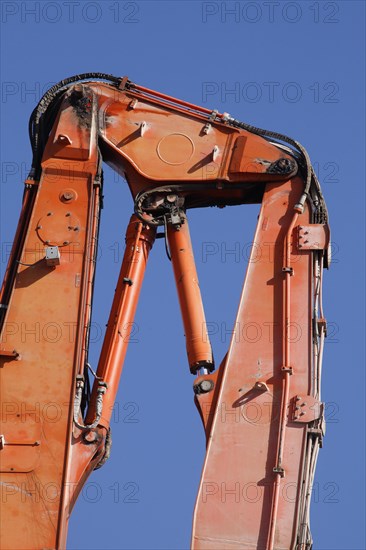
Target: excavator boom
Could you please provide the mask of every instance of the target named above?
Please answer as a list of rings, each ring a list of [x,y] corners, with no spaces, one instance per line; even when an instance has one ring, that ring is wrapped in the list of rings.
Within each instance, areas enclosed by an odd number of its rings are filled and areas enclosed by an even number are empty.
[[[105,463],[112,447],[110,422],[128,343],[125,332],[133,320],[149,254],[157,236],[164,236],[172,262],[184,327],[189,368],[194,377],[194,398],[205,429],[207,451],[194,513],[191,549],[310,549],[309,506],[316,459],[325,429],[320,389],[321,363],[326,330],[321,293],[323,267],[328,267],[329,231],[327,213],[320,186],[304,148],[291,138],[242,123],[228,114],[212,111],[137,85],[126,79],[98,73],[90,73],[66,79],[48,90],[32,114],[29,127],[34,161],[25,185],[22,211],[1,292],[0,380],[0,479],[2,492],[0,522],[1,546],[4,550],[66,548],[67,524],[74,502],[91,472]],[[189,231],[188,214],[191,208],[252,204],[262,205],[229,350],[215,371]],[[96,373],[87,362],[100,213],[103,190],[102,159],[126,179],[135,207],[126,232],[126,246]]]

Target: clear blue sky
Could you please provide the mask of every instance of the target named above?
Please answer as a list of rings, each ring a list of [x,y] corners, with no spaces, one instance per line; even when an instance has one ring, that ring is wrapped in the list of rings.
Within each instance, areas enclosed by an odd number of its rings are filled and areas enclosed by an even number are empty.
[[[312,507],[314,550],[363,550],[366,546],[364,535],[364,364],[364,148],[364,59],[365,3],[361,1],[331,2],[182,2],[124,1],[80,2],[1,2],[2,42],[1,208],[2,246],[1,269],[5,268],[7,244],[12,240],[19,212],[24,178],[32,157],[27,134],[28,117],[45,89],[62,78],[83,72],[98,71],[127,76],[134,82],[213,109],[229,112],[238,119],[287,134],[301,141],[307,148],[319,174],[330,211],[334,259],[330,272],[325,272],[325,310],[330,327],[323,367],[323,398],[326,402],[327,434],[319,457]],[[113,447],[110,462],[90,478],[76,506],[70,523],[68,549],[186,549],[189,545],[192,512],[204,454],[204,434],[193,402],[192,381],[186,362],[184,339],[171,268],[164,253],[162,241],[158,241],[152,253],[136,319],[136,342],[130,345],[118,398],[118,414],[113,425]],[[245,269],[246,245],[252,241],[258,206],[190,212],[191,229],[208,321],[219,328],[212,341],[218,363],[226,351],[243,280]],[[91,360],[95,366],[101,341],[100,332],[106,321],[123,249],[124,229],[133,206],[125,183],[105,169],[105,210],[103,214]],[[207,242],[217,243],[217,253],[207,258],[203,253]],[[239,258],[225,252],[239,246]]]

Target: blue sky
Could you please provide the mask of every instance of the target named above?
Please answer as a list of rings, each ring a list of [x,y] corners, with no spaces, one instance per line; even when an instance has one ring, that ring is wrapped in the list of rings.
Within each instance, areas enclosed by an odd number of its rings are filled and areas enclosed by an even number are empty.
[[[364,235],[364,107],[365,87],[364,60],[365,2],[314,2],[181,2],[126,1],[80,2],[1,2],[2,27],[1,224],[2,233],[1,270],[5,268],[8,245],[14,235],[26,173],[32,160],[27,131],[28,118],[36,103],[51,84],[77,73],[96,71],[128,76],[132,81],[203,106],[228,112],[240,120],[290,135],[306,146],[319,176],[330,212],[334,262],[324,281],[324,304],[330,328],[323,365],[323,398],[326,404],[327,434],[319,458],[312,502],[312,528],[315,550],[363,550],[366,546],[364,536]],[[204,454],[204,434],[193,402],[192,381],[186,362],[184,339],[172,272],[161,240],[152,251],[136,318],[136,336],[127,355],[113,426],[113,447],[110,462],[90,478],[76,506],[70,523],[68,549],[186,549],[189,545],[192,512]],[[227,349],[246,266],[247,246],[253,238],[258,206],[191,211],[189,218],[207,319],[217,330],[211,339],[218,363]],[[105,168],[105,209],[102,224],[90,361],[95,367],[101,343],[100,335],[106,321],[123,250],[124,230],[133,206],[126,183]],[[207,243],[215,243],[216,253],[206,257]]]

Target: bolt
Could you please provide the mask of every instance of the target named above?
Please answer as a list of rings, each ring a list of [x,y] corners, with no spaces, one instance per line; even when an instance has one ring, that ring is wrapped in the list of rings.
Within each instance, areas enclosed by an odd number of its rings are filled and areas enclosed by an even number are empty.
[[[210,392],[214,387],[214,382],[209,379],[205,379],[207,380],[203,380],[199,383],[194,385],[193,387],[195,394],[201,394]]]
[[[67,217],[68,217],[72,214],[69,212],[68,212],[64,215]]]
[[[68,245],[69,243],[69,241],[65,241],[64,240],[63,245]]]
[[[203,380],[200,385],[202,390],[208,392],[206,391],[210,391],[213,387],[213,382],[209,380]]]
[[[42,225],[38,225],[37,228],[38,229],[42,229]]]

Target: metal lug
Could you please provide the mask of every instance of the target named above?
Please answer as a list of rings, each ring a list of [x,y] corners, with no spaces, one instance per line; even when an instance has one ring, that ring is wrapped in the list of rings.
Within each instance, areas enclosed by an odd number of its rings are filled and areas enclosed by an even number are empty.
[[[212,160],[215,161],[216,161],[217,158],[219,153],[219,147],[216,145],[215,145],[212,151]]]
[[[145,121],[144,121],[140,124],[139,129],[139,135],[142,137],[146,131],[147,127],[147,125]]]
[[[256,389],[264,392],[269,391],[269,388],[267,384],[263,382],[256,382],[254,385],[254,389]]]
[[[136,107],[138,103],[138,101],[135,97],[134,99],[132,99],[128,106],[128,109],[134,110]]]
[[[210,123],[206,123],[202,130],[202,133],[206,135],[209,133],[212,127]]]

